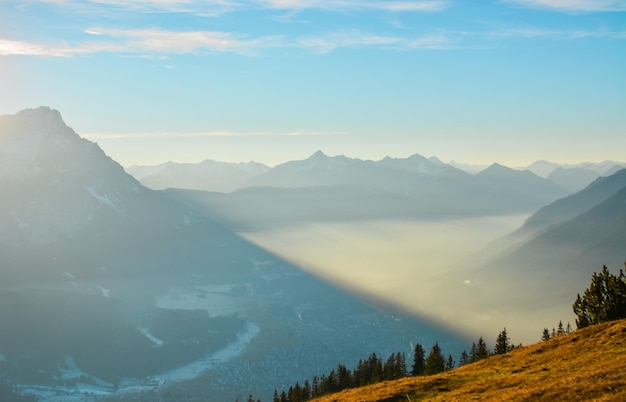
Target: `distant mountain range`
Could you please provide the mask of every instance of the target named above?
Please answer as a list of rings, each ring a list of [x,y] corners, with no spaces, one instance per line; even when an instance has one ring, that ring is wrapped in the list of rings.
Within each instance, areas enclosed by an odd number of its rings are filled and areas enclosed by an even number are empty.
[[[317,186],[352,185],[375,187],[382,190],[388,190],[403,176],[410,180],[427,176],[459,181],[468,180],[468,175],[477,175],[493,166],[462,164],[452,161],[448,165],[435,157],[427,158],[417,154],[407,158],[395,158],[387,157],[378,161],[366,161],[347,157],[342,155],[330,157],[319,151],[304,161],[290,161],[272,168],[255,162],[241,163],[230,163],[207,160],[196,164],[170,162],[154,166],[131,166],[125,170],[148,188],[159,190],[171,188],[227,193],[250,187],[280,187],[297,188]],[[626,163],[607,161],[599,163],[583,163],[576,165],[561,165],[545,161],[538,161],[526,167],[513,169],[521,171],[529,171],[571,193],[581,190],[598,177],[610,175],[621,168],[626,167]],[[394,172],[394,180],[388,183],[384,171]],[[404,184],[405,188],[416,188],[417,184]],[[398,192],[396,187],[390,189],[394,192]]]
[[[568,194],[567,190],[528,171],[518,171],[495,164],[476,175],[471,175],[451,166],[416,155],[402,159],[386,158],[379,161],[367,161],[340,156],[330,157],[319,151],[306,159],[284,163],[248,180],[243,188],[228,194],[203,193],[181,190],[169,190],[169,195],[200,213],[233,228],[259,228],[296,222],[392,218],[416,219],[439,219],[445,217],[460,217],[531,212],[544,205]]]
[[[156,190],[171,188],[179,188],[212,191],[227,193],[240,188],[249,180],[254,177],[266,172],[271,168],[267,166],[256,162],[242,163],[227,163],[210,160],[206,160],[197,164],[170,162],[155,166],[131,166],[125,170],[147,187]]]
[[[57,111],[43,107],[0,117],[0,311],[0,387],[38,398],[61,400],[91,398],[159,400],[163,398],[207,400],[244,400],[250,393],[268,400],[277,384],[297,381],[329,370],[341,361],[351,364],[373,351],[385,354],[408,347],[408,342],[444,342],[449,350],[458,352],[466,340],[436,323],[410,317],[380,301],[360,298],[334,287],[246,241],[228,229],[160,191],[148,190],[102,152],[98,146],[81,138],[65,124]]]

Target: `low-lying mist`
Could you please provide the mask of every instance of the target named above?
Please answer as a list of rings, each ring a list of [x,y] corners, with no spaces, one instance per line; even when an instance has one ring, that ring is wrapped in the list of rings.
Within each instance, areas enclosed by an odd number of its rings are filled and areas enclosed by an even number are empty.
[[[436,221],[413,221],[375,220],[348,222],[311,223],[261,231],[242,233],[245,238],[299,266],[304,270],[346,289],[384,300],[417,315],[439,321],[452,328],[473,337],[483,336],[491,343],[505,325],[514,343],[532,343],[538,340],[544,327],[554,325],[554,320],[569,318],[569,312],[549,307],[540,311],[532,307],[534,296],[529,294],[528,305],[507,302],[499,291],[487,295],[481,287],[474,287],[473,277],[490,251],[490,243],[520,226],[527,215],[515,215]]]

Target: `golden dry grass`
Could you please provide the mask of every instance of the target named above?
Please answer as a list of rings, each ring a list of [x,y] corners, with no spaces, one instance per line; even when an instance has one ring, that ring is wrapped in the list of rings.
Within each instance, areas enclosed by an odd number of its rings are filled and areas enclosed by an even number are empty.
[[[346,391],[316,399],[317,402],[356,401],[360,402],[375,401],[541,401],[626,401],[626,320],[620,320],[576,331],[571,334],[515,350],[508,354],[495,356],[439,375],[426,377],[411,377]]]

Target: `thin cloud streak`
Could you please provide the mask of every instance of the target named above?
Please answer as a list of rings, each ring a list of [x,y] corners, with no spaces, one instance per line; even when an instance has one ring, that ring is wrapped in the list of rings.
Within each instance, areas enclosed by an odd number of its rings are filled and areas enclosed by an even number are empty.
[[[313,36],[291,39],[281,36],[273,36],[250,38],[226,32],[196,31],[180,32],[152,29],[129,30],[117,29],[92,28],[84,32],[103,40],[89,41],[82,44],[73,46],[66,43],[48,44],[34,42],[0,39],[0,55],[25,55],[59,57],[67,57],[77,54],[108,52],[124,54],[142,54],[149,53],[175,55],[180,54],[198,54],[204,52],[228,52],[251,56],[257,54],[259,50],[273,48],[292,48],[311,49],[319,53],[327,53],[335,49],[350,47],[361,47],[408,50],[417,49],[438,49],[445,48],[448,40],[444,35],[426,35],[422,37],[410,38],[380,35],[355,31],[333,33],[320,36]]]
[[[498,38],[549,38],[573,40],[589,38],[621,40],[626,39],[626,31],[584,30],[555,30],[536,27],[520,28],[486,32],[441,32],[414,37],[390,36],[352,30],[292,38],[284,36],[268,36],[253,38],[228,32],[216,31],[185,31],[181,32],[155,29],[136,29],[132,30],[97,28],[91,28],[84,31],[90,37],[96,39],[77,44],[69,44],[65,42],[45,43],[0,38],[0,56],[25,56],[70,57],[76,55],[109,52],[124,57],[136,56],[147,57],[188,54],[217,53],[233,53],[248,56],[254,56],[264,49],[281,48],[303,49],[323,54],[342,48],[364,48],[401,51],[473,48],[473,44],[464,45],[464,38],[475,37]]]
[[[241,7],[239,2],[224,0],[90,0],[86,1],[70,0],[32,0],[35,2],[59,5],[83,13],[107,13],[116,11],[142,13],[181,13],[206,17],[215,17],[235,10]]]
[[[449,39],[444,35],[426,35],[422,37],[412,38],[408,38],[396,36],[386,36],[356,31],[345,31],[319,36],[314,36],[302,38],[298,41],[301,47],[312,49],[320,53],[327,53],[338,48],[355,47],[373,47],[385,49],[407,50],[422,49],[445,49],[450,48],[449,43]]]
[[[170,132],[134,133],[91,133],[81,134],[85,138],[91,140],[105,139],[110,140],[141,139],[166,138],[199,138],[222,137],[285,137],[308,136],[341,136],[350,135],[350,132],[334,131],[321,131],[296,130],[283,132],[263,131],[240,132],[234,131],[213,131],[201,132],[179,133]]]
[[[505,3],[512,3],[527,7],[538,8],[545,8],[568,12],[621,12],[626,11],[626,0],[501,0]]]
[[[448,0],[418,0],[396,1],[364,0],[243,0],[239,1],[219,0],[114,0],[91,0],[87,1],[67,0],[34,0],[37,2],[51,4],[62,5],[79,9],[85,9],[89,7],[111,7],[133,12],[156,13],[160,12],[183,13],[194,15],[211,17],[238,10],[253,9],[270,9],[293,10],[315,9],[333,12],[374,10],[392,12],[438,12],[448,8]]]
[[[544,38],[567,39],[601,38],[620,39],[626,39],[626,31],[621,31],[585,30],[581,29],[577,30],[558,30],[538,28],[534,28],[530,28],[508,29],[500,31],[496,31],[488,33],[487,36],[496,37],[508,37],[531,38]]]
[[[442,0],[420,1],[392,1],[326,0],[262,0],[257,2],[267,7],[275,9],[304,10],[302,9],[318,9],[331,11],[362,10],[375,10],[393,12],[438,12],[443,10],[448,7],[448,2]]]

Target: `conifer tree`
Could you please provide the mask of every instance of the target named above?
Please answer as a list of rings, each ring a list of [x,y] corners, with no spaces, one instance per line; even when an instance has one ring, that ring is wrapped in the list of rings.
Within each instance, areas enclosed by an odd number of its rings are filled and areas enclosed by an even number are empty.
[[[425,351],[420,343],[416,343],[414,350],[414,355],[412,369],[411,373],[413,376],[424,375],[425,357]]]
[[[473,342],[472,345],[470,353],[470,362],[474,362],[478,361],[478,350],[477,346],[475,342]]]
[[[317,376],[314,376],[312,381],[311,392],[311,397],[314,398],[321,396],[320,390],[319,387],[319,380]]]
[[[311,399],[311,386],[308,380],[305,380],[305,382],[302,391],[303,400],[306,400],[304,401]]]
[[[497,354],[505,354],[510,351],[510,343],[506,329],[505,327],[502,332],[500,332],[497,338],[496,343],[494,349],[494,353]]]
[[[445,369],[446,371],[454,369],[455,363],[451,355],[449,355],[448,360],[447,358]]]
[[[565,331],[561,319],[559,322],[557,331],[557,335],[564,335]]]
[[[603,266],[602,272],[592,274],[591,284],[584,292],[582,298],[579,293],[576,300],[573,305],[573,310],[577,317],[576,324],[578,328],[582,328],[603,322],[626,318],[626,276],[621,269],[618,276],[610,274],[607,267]]]
[[[546,341],[550,339],[551,338],[550,333],[548,329],[549,328],[544,328],[541,340],[544,341]]]
[[[439,373],[445,371],[446,361],[443,355],[442,351],[437,342],[433,346],[425,362],[424,371],[424,375],[431,375]]]
[[[470,357],[465,350],[461,353],[459,360],[459,367],[460,367],[467,364],[471,362]]]
[[[385,362],[383,366],[383,380],[391,380],[395,379],[396,359],[396,354],[392,353]]]
[[[397,365],[396,372],[397,378],[402,378],[408,376],[406,360],[406,356],[404,352],[398,352],[397,354],[396,361]]]
[[[482,337],[480,337],[478,341],[476,353],[476,356],[477,360],[481,360],[485,358],[489,357],[489,352],[486,344]]]

